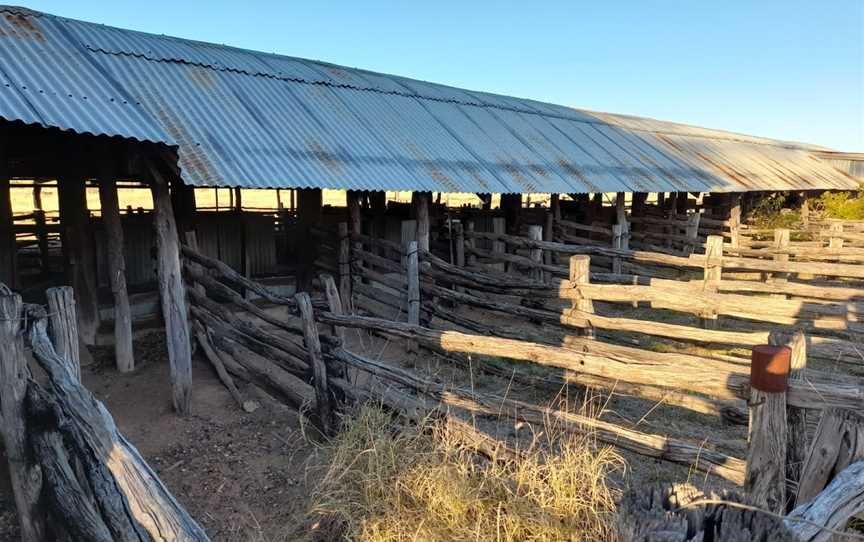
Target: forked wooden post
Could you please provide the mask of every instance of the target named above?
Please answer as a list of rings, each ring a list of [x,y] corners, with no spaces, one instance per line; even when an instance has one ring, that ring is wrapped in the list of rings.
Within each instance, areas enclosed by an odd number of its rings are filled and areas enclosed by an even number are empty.
[[[582,316],[594,314],[593,303],[591,299],[583,297],[580,292],[579,287],[590,283],[590,256],[584,255],[575,255],[570,257],[569,264],[569,273],[570,285],[576,294],[572,300],[572,311],[578,312]],[[578,332],[581,337],[594,338],[594,331],[590,324]]]
[[[528,228],[528,235],[529,239],[537,241],[543,241],[543,227],[538,225],[530,225]],[[531,248],[529,254],[531,260],[537,264],[543,264],[543,251],[539,248]],[[538,281],[543,281],[543,270],[539,266],[531,268],[531,278]]]
[[[784,346],[761,345],[753,347],[751,361],[751,386],[749,408],[748,452],[745,479],[745,489],[755,504],[777,514],[783,514],[786,510],[786,475],[788,440],[786,393],[790,368],[791,349]]]
[[[21,531],[21,540],[29,542],[40,542],[46,539],[45,511],[41,502],[41,473],[28,448],[27,438],[28,434],[24,403],[28,385],[29,372],[24,351],[21,314],[22,304],[20,295],[8,295],[0,295],[0,424]]]
[[[319,277],[327,299],[330,312],[340,316],[344,314],[342,301],[334,279],[330,274],[322,273]],[[343,342],[345,331],[343,327],[333,326],[333,334]]]
[[[107,257],[109,281],[114,301],[114,330],[116,366],[119,372],[124,373],[133,370],[135,365],[134,359],[130,304],[127,290],[125,257],[123,252],[124,238],[120,217],[116,184],[112,170],[107,168],[99,177],[99,193],[102,218],[106,236]],[[108,159],[107,155],[102,159]]]
[[[339,240],[338,259],[339,281],[341,293],[340,294],[342,309],[343,314],[353,314],[353,304],[351,268],[351,242],[348,225],[343,222],[338,224],[337,231]]]
[[[722,280],[723,237],[718,235],[713,235],[707,237],[705,248],[705,264],[703,277],[706,292]],[[705,329],[713,329],[717,327],[718,317],[716,311],[710,311],[702,315],[702,324]]]
[[[417,241],[410,241],[406,248],[406,268],[408,284],[407,294],[408,308],[407,306],[408,323],[414,325],[419,325],[420,321],[420,292],[419,269],[418,244]],[[418,347],[416,341],[408,341],[408,348],[409,352],[417,352]]]
[[[316,400],[316,412],[322,431],[326,434],[331,434],[333,427],[333,413],[327,377],[327,368],[324,362],[321,350],[321,346],[310,297],[307,292],[300,292],[295,295],[299,310],[302,323],[304,339],[308,354],[309,363],[312,369]]]
[[[80,364],[80,353],[78,329],[74,291],[72,287],[63,286],[46,289],[46,295],[48,307],[49,333],[56,352],[68,367],[75,381],[80,382],[81,369]]]

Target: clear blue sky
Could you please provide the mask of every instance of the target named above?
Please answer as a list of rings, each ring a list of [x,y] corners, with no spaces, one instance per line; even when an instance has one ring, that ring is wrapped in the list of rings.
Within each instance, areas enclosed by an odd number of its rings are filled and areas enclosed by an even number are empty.
[[[537,99],[587,109],[640,115],[765,136],[803,141],[849,151],[864,151],[864,0],[833,0],[826,2],[791,0],[707,1],[603,1],[493,2],[473,1],[391,2],[367,0],[286,2],[266,1],[251,2],[162,0],[132,1],[32,0],[26,6],[38,10],[123,27],[333,62],[469,88]]]

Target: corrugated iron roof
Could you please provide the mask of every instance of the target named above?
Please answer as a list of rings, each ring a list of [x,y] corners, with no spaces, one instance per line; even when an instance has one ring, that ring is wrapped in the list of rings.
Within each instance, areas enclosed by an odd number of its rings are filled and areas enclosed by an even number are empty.
[[[0,118],[85,133],[119,136],[177,146],[182,180],[195,186],[302,187],[460,192],[529,192],[570,193],[626,191],[731,191],[858,187],[854,180],[811,155],[814,147],[627,116],[597,113],[529,100],[473,91],[325,63],[121,29],[54,16],[18,7],[0,7]]]

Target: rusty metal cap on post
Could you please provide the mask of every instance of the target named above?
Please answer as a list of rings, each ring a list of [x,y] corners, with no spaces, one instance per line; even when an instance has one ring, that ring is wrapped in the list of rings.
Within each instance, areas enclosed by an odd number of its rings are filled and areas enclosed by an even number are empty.
[[[751,386],[763,392],[776,393],[786,392],[788,386],[787,382],[790,370],[791,349],[785,346],[757,345],[752,348],[751,365]]]

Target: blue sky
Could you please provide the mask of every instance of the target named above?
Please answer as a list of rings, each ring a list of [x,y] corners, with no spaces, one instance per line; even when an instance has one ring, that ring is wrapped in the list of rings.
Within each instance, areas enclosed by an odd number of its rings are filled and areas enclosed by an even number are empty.
[[[801,1],[797,0],[707,1],[624,1],[474,2],[305,1],[212,2],[149,0],[145,2],[43,0],[26,2],[30,8],[111,25],[327,61],[475,89],[537,99],[587,109],[639,115],[770,137],[803,141],[849,151],[864,152],[864,0]]]

